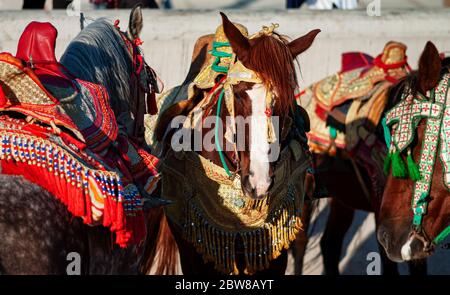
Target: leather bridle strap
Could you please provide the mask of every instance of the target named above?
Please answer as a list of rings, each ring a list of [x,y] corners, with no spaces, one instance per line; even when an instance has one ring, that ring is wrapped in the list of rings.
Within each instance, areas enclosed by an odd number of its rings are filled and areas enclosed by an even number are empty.
[[[216,121],[215,126],[215,143],[219,156],[222,166],[229,177],[232,177],[232,175],[225,160],[225,157],[222,149],[220,144],[219,135],[219,129],[220,119],[221,107],[225,91],[222,89],[219,95],[219,97],[217,103]]]
[[[442,243],[450,234],[450,225],[449,225],[439,234],[436,237],[433,241],[433,244],[438,245]]]

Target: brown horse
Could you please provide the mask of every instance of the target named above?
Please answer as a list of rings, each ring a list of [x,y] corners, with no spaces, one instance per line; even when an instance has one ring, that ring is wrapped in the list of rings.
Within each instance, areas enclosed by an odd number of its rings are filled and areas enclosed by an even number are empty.
[[[292,139],[297,139],[305,133],[301,129],[307,128],[308,120],[303,111],[295,108],[293,98],[296,82],[294,63],[295,57],[310,47],[319,30],[315,30],[302,37],[290,42],[269,29],[253,38],[248,39],[244,34],[242,28],[231,23],[225,15],[221,13],[223,22],[222,29],[236,57],[235,65],[242,71],[231,77],[247,77],[233,84],[234,117],[252,118],[265,113],[265,117],[278,116],[281,123],[280,132],[281,142],[277,143],[282,151]],[[269,161],[269,135],[265,120],[257,122],[251,121],[247,128],[251,133],[245,132],[243,148],[237,151],[223,149],[223,158],[218,150],[210,151],[202,147],[197,153],[218,167],[226,167],[241,180],[239,188],[247,199],[255,203],[265,197],[274,185],[276,170],[279,160]],[[203,247],[200,241],[195,245],[182,234],[183,226],[169,219],[170,228],[176,240],[180,254],[183,274],[210,274],[219,273],[215,265],[215,261],[206,260],[197,251]],[[169,123],[177,116],[190,113],[209,93],[213,93],[215,87],[202,89],[198,89],[193,99],[184,100],[167,109],[161,116],[156,129],[156,136],[159,141],[163,140]],[[267,272],[284,274],[286,268],[287,258],[286,250],[280,249],[279,258],[267,261],[265,267],[257,266],[247,273],[263,273]],[[235,270],[241,274],[252,259],[245,254],[245,235],[237,238],[231,247],[236,249]],[[204,106],[208,113],[217,113],[224,123],[227,116],[233,116],[225,104],[217,100]],[[168,259],[172,254],[165,252],[159,259],[160,265],[164,264],[169,272],[174,270],[173,265]],[[306,171],[296,182],[301,183],[303,194],[311,184],[311,177],[305,177]],[[163,182],[162,195],[168,197],[164,192],[177,186],[173,180],[169,185],[169,179],[166,184]],[[295,125],[292,113],[296,111],[300,112],[299,117],[303,125]],[[161,231],[159,241],[170,241],[170,233]],[[170,131],[165,136],[165,142],[169,144],[175,133]],[[227,248],[223,239],[219,247],[225,258]],[[215,84],[224,80],[225,74],[220,74],[215,77]],[[202,134],[206,134],[215,128],[202,126]],[[274,102],[269,110],[266,103],[268,97]],[[226,135],[221,135],[220,142],[227,142]],[[204,231],[201,237],[208,239],[208,234]],[[163,181],[171,177],[163,174]],[[179,173],[196,173],[192,170]],[[250,244],[256,249],[260,245]],[[249,255],[257,255],[256,250]],[[219,206],[218,210],[227,211]],[[302,158],[304,164],[307,158]],[[164,271],[164,265],[159,270]],[[268,96],[269,92],[274,96]],[[252,72],[257,74],[252,76]],[[305,147],[300,148],[304,151]]]
[[[152,227],[155,223],[152,218],[159,218],[159,214],[146,214],[145,218],[148,225],[145,243],[124,249],[114,244],[112,234],[109,229],[99,226],[93,227],[84,224],[82,219],[73,217],[65,206],[57,198],[41,187],[21,177],[2,174],[2,168],[0,164],[0,273],[5,274],[67,274],[69,264],[77,257],[68,255],[73,252],[79,253],[81,274],[134,274],[141,273],[140,267],[141,259],[145,260],[146,255],[150,255],[154,248],[156,236],[151,233],[158,233]],[[111,107],[116,115],[134,112],[131,106],[138,105],[138,101],[144,101],[144,92],[139,90],[140,85],[132,81],[133,60],[126,44],[117,28],[105,19],[95,21],[85,28],[70,45],[61,61],[68,70],[79,78],[94,83],[104,85],[111,99]],[[140,6],[131,11],[127,37],[131,40],[139,37],[143,23]],[[138,129],[144,122],[135,122]]]
[[[368,200],[365,196],[364,187],[358,180],[358,176],[354,169],[349,161],[337,158],[338,159],[328,159],[327,169],[316,171],[316,177],[321,179],[321,184],[325,186],[329,195],[329,213],[323,234],[320,240],[320,247],[323,260],[324,274],[331,275],[336,275],[340,274],[339,267],[339,263],[341,259],[344,239],[354,220],[355,210],[359,210],[375,213],[375,220],[377,220],[381,204],[381,199],[372,197]],[[316,207],[315,203],[305,203],[304,210],[305,215],[304,226],[304,231],[300,232],[294,245],[295,271],[296,274],[301,274],[308,241],[308,229],[310,225],[311,214]],[[382,270],[384,275],[393,275],[398,274],[397,264],[389,260],[381,247],[380,254],[382,261]],[[409,264],[409,270],[411,275],[421,275],[426,274],[427,269],[426,260],[422,261],[417,261]],[[324,161],[327,157],[315,155],[315,159]],[[364,186],[370,187],[369,182],[364,175]],[[343,186],[342,183],[351,183],[351,186]],[[360,167],[359,173],[365,173],[362,167]]]
[[[338,267],[342,252],[343,240],[353,221],[355,210],[360,210],[374,213],[376,221],[381,205],[381,198],[385,180],[383,176],[374,178],[369,175],[381,175],[375,171],[373,163],[369,165],[364,163],[370,149],[362,142],[356,153],[352,156],[344,149],[337,147],[335,155],[329,155],[327,151],[313,153],[316,173],[316,178],[320,183],[319,188],[323,186],[327,189],[319,197],[330,197],[329,203],[329,214],[325,229],[320,241],[320,246],[322,254],[325,274],[334,275],[340,274]],[[295,245],[295,266],[297,274],[301,274],[308,238],[305,231],[300,233]],[[397,265],[388,259],[380,245],[380,253],[384,274],[398,274]],[[382,155],[385,150],[383,131],[381,124],[369,128],[377,138],[376,148]],[[426,261],[409,265],[411,274],[426,274]],[[386,101],[390,102],[394,100],[395,87],[390,86],[386,95]],[[385,48],[401,48],[405,45],[394,42],[389,42]],[[308,112],[311,117],[318,117],[317,112],[308,107]],[[304,223],[307,230],[310,220],[305,219]],[[309,212],[305,216],[311,215],[310,206],[305,207]],[[383,56],[389,56],[389,51],[385,49]],[[400,72],[398,78],[402,77],[404,72]],[[381,83],[386,84],[386,80],[382,78]],[[379,162],[381,167],[382,158],[380,157]],[[346,131],[354,127],[349,126]]]
[[[433,121],[431,117],[424,116],[407,127],[405,136],[411,136],[411,141],[407,147],[408,153],[407,158],[399,149],[400,157],[395,161],[392,157],[392,170],[388,177],[379,216],[378,238],[392,261],[412,261],[430,256],[436,247],[449,234],[450,212],[450,200],[448,190],[445,183],[446,162],[437,158],[446,156],[444,145],[445,137],[433,137],[428,128]],[[407,107],[400,104],[412,97],[414,104],[428,102],[439,104],[448,105],[449,96],[448,85],[441,85],[449,72],[449,66],[442,66],[440,57],[434,43],[428,42],[419,60],[419,69],[400,84],[397,95],[397,101],[400,101],[398,111],[405,111]],[[410,171],[408,179],[398,170],[402,161],[408,158],[408,169],[413,161],[419,164],[419,174],[417,178]],[[398,148],[398,137],[393,137],[391,144]],[[437,120],[444,120],[441,129],[445,130],[447,121],[438,116]],[[435,157],[435,161],[427,162],[423,161],[424,156],[431,158]],[[412,197],[427,187],[419,198]],[[435,147],[431,151],[425,150],[427,146]],[[406,121],[407,125],[412,121]],[[394,135],[394,124],[392,134]],[[430,144],[430,139],[434,138]],[[417,185],[422,183],[422,187]]]

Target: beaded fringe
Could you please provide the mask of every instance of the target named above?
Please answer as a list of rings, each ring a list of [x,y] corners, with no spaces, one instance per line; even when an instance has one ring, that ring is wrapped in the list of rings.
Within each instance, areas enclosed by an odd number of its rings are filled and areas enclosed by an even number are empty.
[[[131,242],[140,241],[144,233],[141,229],[135,230],[142,218],[141,210],[142,205],[137,202],[140,198],[138,190],[133,186],[123,186],[120,177],[114,172],[98,170],[87,167],[69,152],[52,142],[38,137],[15,133],[5,132],[1,135],[0,148],[0,158],[4,163],[5,169],[7,164],[11,171],[20,174],[39,185],[54,195],[67,206],[69,212],[76,216],[82,217],[87,224],[94,224],[101,218],[103,226],[110,227],[116,234],[116,243],[123,247],[127,246]],[[100,204],[96,202],[97,197],[102,199],[104,203]],[[87,161],[94,161],[92,158]]]
[[[186,209],[186,222],[184,225],[184,237],[195,246],[198,252],[202,255],[205,262],[213,262],[217,270],[226,274],[239,274],[236,264],[236,251],[235,246],[236,240],[239,236],[243,243],[243,247],[245,263],[245,268],[244,273],[251,274],[268,268],[270,261],[278,257],[283,249],[288,249],[290,245],[302,227],[299,208],[296,208],[295,192],[290,191],[278,207],[268,217],[265,223],[255,229],[246,229],[236,232],[227,232],[208,222],[207,218],[200,208],[195,204],[194,199],[189,200]],[[262,206],[262,201],[253,202],[253,206]]]

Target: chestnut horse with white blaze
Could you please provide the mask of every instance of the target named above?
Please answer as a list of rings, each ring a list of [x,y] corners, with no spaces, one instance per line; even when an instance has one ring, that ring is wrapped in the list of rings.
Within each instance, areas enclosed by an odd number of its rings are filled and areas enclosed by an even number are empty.
[[[448,171],[448,159],[450,155],[448,148],[448,128],[450,121],[448,116],[450,100],[449,82],[450,74],[449,67],[443,64],[434,43],[428,42],[420,58],[418,71],[412,74],[398,85],[397,99],[398,103],[386,114],[387,124],[391,128],[390,151],[387,164],[392,164],[392,168],[388,178],[384,193],[379,217],[378,238],[392,261],[412,261],[430,256],[438,245],[444,242],[445,238],[450,234],[450,205]]]
[[[173,233],[180,253],[183,274],[243,273],[253,274],[266,272],[284,274],[287,263],[287,249],[301,227],[300,216],[304,193],[312,190],[313,180],[309,172],[310,162],[305,133],[309,127],[308,117],[304,110],[295,104],[294,95],[297,84],[294,61],[297,56],[309,48],[320,30],[314,30],[304,36],[290,42],[273,30],[278,26],[263,27],[262,31],[249,37],[246,29],[240,25],[231,23],[225,15],[221,12],[223,24],[218,28],[211,53],[216,59],[213,63],[203,68],[189,88],[189,96],[169,107],[160,116],[155,131],[156,140],[165,143],[163,151],[164,156],[161,196],[174,202],[164,208],[167,218],[162,218],[159,242],[165,243],[159,255],[159,272],[174,272],[173,251],[166,251],[168,247],[177,248],[169,245]],[[174,142],[178,143],[178,131],[188,130],[188,138],[195,138],[195,132],[190,124],[187,129],[186,121],[199,122],[203,142],[216,148],[211,150],[203,145],[194,151],[175,151]],[[174,119],[181,116],[189,116],[180,129],[173,125]],[[217,131],[220,122],[227,122],[230,118],[234,123],[226,127],[224,132]],[[209,114],[216,114],[216,124],[207,124]],[[239,118],[246,120],[246,126],[239,125]],[[240,134],[244,134],[242,145],[238,145]],[[195,117],[196,112],[201,112],[201,116]],[[278,118],[279,127],[275,122]]]

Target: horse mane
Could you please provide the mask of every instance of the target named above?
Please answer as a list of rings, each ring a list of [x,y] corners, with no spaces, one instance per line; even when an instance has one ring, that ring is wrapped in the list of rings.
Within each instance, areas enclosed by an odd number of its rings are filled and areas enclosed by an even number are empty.
[[[105,86],[110,98],[111,106],[117,118],[120,113],[129,111],[133,104],[130,86],[131,68],[131,57],[118,31],[110,21],[104,18],[100,18],[87,26],[80,32],[68,46],[61,59],[61,63],[76,77],[87,81]]]
[[[252,47],[245,63],[260,76],[264,84],[271,88],[277,95],[278,99],[275,103],[275,113],[280,114],[286,114],[294,107],[294,90],[298,86],[295,68],[294,59],[287,45],[289,43],[286,37],[273,33],[274,36],[263,35],[257,38],[251,40]],[[268,60],[269,55],[272,59]]]

